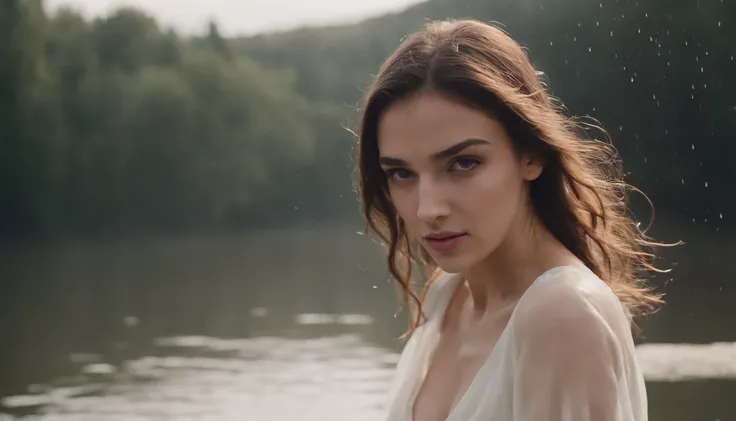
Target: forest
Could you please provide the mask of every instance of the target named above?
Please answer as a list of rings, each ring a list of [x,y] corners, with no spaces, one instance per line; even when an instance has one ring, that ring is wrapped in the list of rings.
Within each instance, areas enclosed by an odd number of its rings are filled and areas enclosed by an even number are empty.
[[[40,0],[8,0],[0,5],[0,237],[4,241],[126,236],[248,229],[360,218],[359,205],[353,185],[353,150],[362,94],[381,63],[406,35],[434,19],[470,17],[500,25],[526,47],[536,67],[544,72],[550,89],[573,115],[594,117],[607,131],[623,159],[629,182],[642,189],[654,203],[657,215],[685,223],[719,220],[718,230],[733,229],[729,217],[736,211],[736,195],[730,193],[736,161],[736,47],[736,4],[721,0],[630,1],[622,0],[553,2],[544,0],[431,0],[405,10],[348,25],[305,28],[246,37],[223,38],[215,21],[201,36],[185,36],[163,27],[142,11],[124,8],[94,21],[69,8],[49,15]],[[649,211],[635,201],[634,208],[646,220]]]

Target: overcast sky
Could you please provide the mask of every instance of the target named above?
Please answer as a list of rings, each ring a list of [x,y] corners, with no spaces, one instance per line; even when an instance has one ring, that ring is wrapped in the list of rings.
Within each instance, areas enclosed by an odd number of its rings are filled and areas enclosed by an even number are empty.
[[[210,17],[215,19],[224,35],[250,34],[266,30],[285,29],[305,24],[321,24],[354,21],[391,11],[401,10],[410,5],[422,2],[424,0],[44,0],[48,9],[53,10],[62,5],[70,5],[82,11],[88,16],[105,15],[121,5],[134,6],[145,10],[155,16],[162,25],[174,27],[182,33],[202,33]]]

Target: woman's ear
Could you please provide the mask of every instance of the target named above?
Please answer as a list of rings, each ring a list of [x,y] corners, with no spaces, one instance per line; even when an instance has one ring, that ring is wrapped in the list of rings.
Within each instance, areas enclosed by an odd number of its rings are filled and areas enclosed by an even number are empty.
[[[544,168],[544,163],[541,157],[533,155],[526,155],[522,158],[521,165],[521,170],[523,178],[527,181],[533,181],[537,179],[541,174]]]

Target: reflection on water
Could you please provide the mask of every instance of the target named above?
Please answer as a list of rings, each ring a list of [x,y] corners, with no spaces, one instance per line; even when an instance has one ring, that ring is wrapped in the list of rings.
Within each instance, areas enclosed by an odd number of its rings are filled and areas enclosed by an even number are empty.
[[[359,335],[344,334],[337,336],[307,339],[288,339],[273,337],[242,339],[223,339],[198,336],[170,337],[156,340],[154,354],[123,362],[117,367],[97,361],[100,357],[92,354],[70,356],[78,360],[87,360],[74,384],[61,386],[35,385],[30,388],[37,393],[6,397],[1,404],[16,416],[4,415],[9,420],[79,421],[198,420],[293,420],[312,421],[332,419],[349,420],[381,420],[385,396],[398,356],[397,352],[367,344]],[[736,389],[736,344],[689,345],[651,344],[637,348],[649,384],[652,420],[728,419],[736,413],[724,409],[718,402],[727,402]],[[312,323],[316,320],[341,320],[366,321],[358,315],[331,317],[324,315],[302,315],[298,320]],[[705,383],[682,382],[693,378],[712,379]],[[678,405],[667,404],[678,395]],[[696,416],[711,413],[714,418]],[[715,381],[718,376],[732,380]],[[22,412],[34,412],[23,417]]]
[[[87,384],[50,388],[44,393],[6,398],[3,403],[6,407],[20,409],[43,405],[42,414],[20,417],[25,420],[186,420],[305,420],[379,420],[383,401],[396,359],[396,354],[384,349],[370,346],[353,334],[326,338],[294,340],[267,337],[239,340],[228,340],[199,337],[175,337],[156,341],[166,356],[146,356],[129,361],[114,369],[104,370],[96,377],[87,374]]]
[[[221,420],[380,420],[381,406],[400,343],[396,339],[405,327],[405,313],[395,314],[397,302],[394,285],[388,278],[382,251],[356,233],[362,225],[308,228],[215,237],[136,240],[0,250],[0,392],[0,418],[35,420]],[[647,342],[637,348],[648,381],[651,421],[736,420],[736,349],[733,325],[736,321],[735,290],[728,283],[736,274],[732,248],[726,240],[694,232],[688,234],[678,226],[690,248],[673,250],[668,258],[679,263],[673,280],[667,278],[667,307],[643,324]],[[688,342],[706,344],[710,345],[663,345],[650,342]]]
[[[736,380],[736,343],[714,343],[710,344],[642,344],[637,347],[638,357],[648,381],[676,381],[714,379],[719,379],[723,378]]]

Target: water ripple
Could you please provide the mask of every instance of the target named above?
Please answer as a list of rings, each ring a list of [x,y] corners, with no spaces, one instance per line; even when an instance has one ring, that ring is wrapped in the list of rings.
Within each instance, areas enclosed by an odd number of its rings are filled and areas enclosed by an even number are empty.
[[[186,350],[197,355],[149,356],[127,362],[106,379],[77,388],[55,388],[43,394],[10,397],[2,401],[5,407],[42,406],[40,413],[14,419],[51,421],[72,420],[119,421],[166,420],[200,421],[207,420],[283,420],[288,419],[313,420],[336,419],[361,421],[380,419],[384,394],[392,375],[397,356],[389,351],[364,344],[358,336],[345,336],[305,340],[291,340],[279,338],[260,338],[240,340],[229,340],[201,337],[164,338],[158,341],[160,346]],[[231,352],[229,356],[222,356],[221,352]]]
[[[136,421],[159,420],[200,421],[208,420],[229,421],[257,420],[262,421],[298,419],[304,421],[335,419],[354,421],[376,420],[381,418],[385,396],[398,356],[395,352],[366,344],[357,334],[331,337],[293,340],[275,337],[244,339],[222,339],[199,336],[161,338],[156,343],[161,355],[149,355],[128,361],[116,367],[106,363],[93,354],[74,354],[71,359],[87,361],[77,383],[60,387],[37,385],[30,388],[32,394],[8,397],[2,400],[2,405],[14,413],[15,417],[0,414],[0,420],[87,421]],[[638,356],[648,381],[677,381],[698,378],[736,378],[736,343],[716,343],[707,345],[646,344],[638,347]]]

